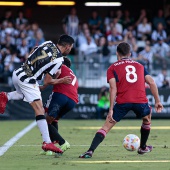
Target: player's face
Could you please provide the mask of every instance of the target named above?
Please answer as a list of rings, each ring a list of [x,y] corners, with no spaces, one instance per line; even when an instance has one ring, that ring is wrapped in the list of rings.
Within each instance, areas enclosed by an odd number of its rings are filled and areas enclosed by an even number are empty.
[[[63,53],[64,56],[68,55],[73,47],[73,43],[72,45],[66,45],[65,47],[65,51]]]

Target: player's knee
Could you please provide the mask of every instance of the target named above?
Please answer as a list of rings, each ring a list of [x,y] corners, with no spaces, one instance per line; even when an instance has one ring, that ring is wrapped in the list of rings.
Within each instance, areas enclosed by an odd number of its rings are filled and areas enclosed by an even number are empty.
[[[151,124],[151,119],[150,115],[143,117],[143,123],[146,124]]]
[[[50,124],[56,119],[52,117],[47,115],[46,118],[48,124]]]
[[[34,107],[35,115],[44,115],[45,113],[45,111],[43,107],[36,107],[35,109]]]

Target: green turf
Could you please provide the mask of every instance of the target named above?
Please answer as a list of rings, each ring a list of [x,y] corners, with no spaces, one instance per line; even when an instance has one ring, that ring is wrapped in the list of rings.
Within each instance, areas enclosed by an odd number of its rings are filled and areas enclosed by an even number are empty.
[[[140,136],[139,128],[140,130],[141,121],[137,120],[123,120],[119,123],[110,132],[105,139],[97,149],[91,159],[81,159],[77,157],[87,150],[98,128],[100,128],[105,121],[89,120],[61,120],[59,123],[59,130],[62,135],[71,145],[71,149],[67,151],[59,158],[54,158],[54,156],[50,156],[38,155],[41,150],[41,137],[37,127],[33,129],[25,135],[10,148],[4,155],[0,157],[0,170],[120,170],[142,170],[146,169],[151,170],[170,170],[170,120],[153,120],[152,125],[153,129],[151,131],[150,137],[147,144],[151,144],[155,147],[152,152],[146,155],[139,155],[135,152],[130,152],[125,150],[122,145],[122,141],[126,134],[132,133]],[[11,138],[25,127],[33,121],[0,121],[1,125],[0,132],[0,147]],[[127,129],[128,126],[136,128],[131,129]],[[169,130],[164,128],[169,127]],[[164,129],[157,129],[161,127]]]

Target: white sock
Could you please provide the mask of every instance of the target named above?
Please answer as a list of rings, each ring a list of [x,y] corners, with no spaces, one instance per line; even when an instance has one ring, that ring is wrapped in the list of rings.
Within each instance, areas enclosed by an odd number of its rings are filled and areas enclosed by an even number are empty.
[[[48,127],[47,123],[45,119],[39,119],[41,120],[37,120],[37,125],[42,135],[42,137],[43,141],[47,143],[51,143],[51,141],[49,135]]]
[[[8,92],[7,95],[8,101],[13,100],[20,100],[24,98],[24,95],[20,93],[16,92],[18,91],[14,91],[12,92]]]

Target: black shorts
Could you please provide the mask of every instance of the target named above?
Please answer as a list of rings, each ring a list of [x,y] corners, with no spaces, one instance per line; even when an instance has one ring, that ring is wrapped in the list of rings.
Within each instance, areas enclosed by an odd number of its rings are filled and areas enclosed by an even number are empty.
[[[46,103],[44,107],[45,107],[45,110],[47,110],[47,114],[52,117],[58,119],[62,117],[67,113],[73,109],[75,106],[76,104],[77,103],[65,95],[60,93],[54,92],[54,94],[53,92],[51,96],[50,94],[49,100]]]
[[[114,106],[113,111],[113,119],[117,122],[118,122],[131,110],[135,113],[138,118],[141,118],[146,116],[150,114],[151,112],[151,105],[150,107],[148,103],[133,103],[117,104],[117,102]]]

